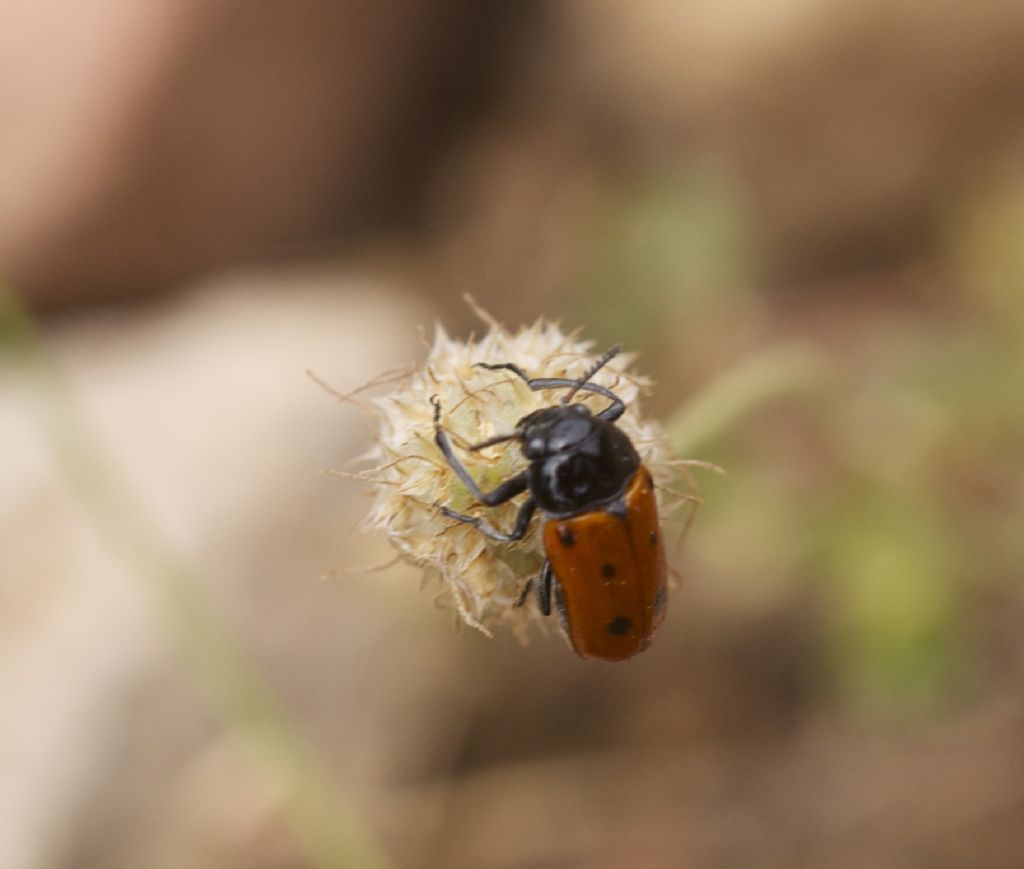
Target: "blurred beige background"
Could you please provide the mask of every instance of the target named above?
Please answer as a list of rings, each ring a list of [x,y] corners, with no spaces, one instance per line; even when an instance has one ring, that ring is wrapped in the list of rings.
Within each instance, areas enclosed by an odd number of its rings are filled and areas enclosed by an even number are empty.
[[[1007,0],[912,2],[542,3],[186,2],[72,4],[54,0],[0,7],[0,278],[30,311],[70,390],[40,384],[13,351],[14,314],[0,315],[0,868],[370,866],[371,850],[317,856],[246,724],[270,713],[245,706],[207,648],[202,617],[187,618],[161,578],[169,553],[288,716],[339,796],[338,835],[374,843],[384,865],[419,867],[1017,867],[1024,863],[1024,533],[1024,254],[1024,7]],[[646,405],[690,456],[724,464],[728,477],[700,476],[704,504],[677,564],[687,578],[653,647],[634,661],[614,667],[576,660],[554,630],[522,647],[511,637],[458,633],[410,568],[351,574],[391,558],[386,543],[355,531],[366,504],[357,483],[317,473],[353,461],[371,440],[372,423],[307,380],[308,368],[342,391],[423,357],[423,329],[480,330],[460,295],[468,291],[510,326],[549,316],[605,345],[621,340],[658,384]],[[102,508],[108,475],[122,476],[137,501],[127,515]],[[160,552],[135,553],[139,527],[156,529]]]

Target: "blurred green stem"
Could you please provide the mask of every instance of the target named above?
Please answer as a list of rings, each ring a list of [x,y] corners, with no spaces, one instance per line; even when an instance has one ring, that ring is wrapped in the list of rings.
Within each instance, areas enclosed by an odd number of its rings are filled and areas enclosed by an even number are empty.
[[[680,455],[689,455],[733,426],[742,416],[783,395],[804,392],[820,387],[826,376],[828,364],[825,354],[811,346],[800,343],[773,348],[743,362],[720,376],[677,411],[668,421],[666,429],[674,451]]]
[[[147,586],[191,675],[230,729],[243,741],[258,768],[283,795],[297,839],[315,867],[385,869],[391,865],[354,809],[340,798],[322,763],[300,735],[263,676],[252,666],[237,639],[204,592],[200,578],[180,561],[111,461],[108,452],[90,428],[66,380],[41,339],[33,321],[8,288],[0,282],[0,360],[9,359],[33,382],[41,427],[60,468],[111,551],[128,567],[130,574]]]

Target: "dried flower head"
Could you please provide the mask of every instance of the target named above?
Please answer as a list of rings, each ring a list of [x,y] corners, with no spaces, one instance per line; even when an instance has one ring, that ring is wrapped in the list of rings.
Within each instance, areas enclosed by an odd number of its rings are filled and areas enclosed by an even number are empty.
[[[443,504],[467,514],[485,516],[496,528],[511,529],[521,498],[490,509],[478,503],[448,465],[435,443],[432,396],[441,404],[442,423],[469,472],[486,492],[528,465],[516,443],[501,444],[473,453],[465,447],[511,429],[528,413],[556,402],[562,396],[555,390],[533,391],[511,372],[473,367],[478,363],[513,362],[532,376],[578,378],[595,362],[592,343],[563,333],[557,324],[540,320],[513,333],[480,311],[490,329],[481,339],[464,342],[451,339],[439,325],[426,361],[385,396],[373,399],[382,419],[377,441],[369,456],[376,466],[360,476],[373,482],[373,504],[364,527],[384,532],[403,558],[424,569],[426,579],[439,579],[443,584],[442,598],[450,598],[462,621],[488,634],[495,623],[508,623],[521,638],[540,614],[532,597],[517,607],[526,581],[537,575],[545,559],[539,529],[543,518],[535,516],[523,540],[503,544],[488,539],[474,527],[446,517],[440,509]],[[628,372],[631,354],[620,354],[599,371],[592,381],[616,391],[628,408],[617,423],[629,437],[657,481],[669,474],[659,429],[637,416],[637,396],[648,381]],[[597,410],[607,405],[607,398],[580,391],[572,398]]]

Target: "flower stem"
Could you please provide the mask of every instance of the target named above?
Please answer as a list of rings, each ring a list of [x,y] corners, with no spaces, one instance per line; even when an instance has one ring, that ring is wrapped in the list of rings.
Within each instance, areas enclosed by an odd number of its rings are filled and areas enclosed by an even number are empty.
[[[822,352],[808,345],[795,343],[772,348],[735,366],[719,377],[671,416],[666,427],[673,450],[680,455],[692,455],[696,449],[713,440],[731,427],[743,416],[763,405],[784,395],[811,391],[820,387],[827,376],[828,364]]]

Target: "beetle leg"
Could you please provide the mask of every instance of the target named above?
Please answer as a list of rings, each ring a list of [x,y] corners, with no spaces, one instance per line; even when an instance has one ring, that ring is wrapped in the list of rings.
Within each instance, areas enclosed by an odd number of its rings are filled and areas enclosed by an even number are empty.
[[[609,389],[598,384],[587,382],[580,384],[578,380],[566,378],[531,378],[520,368],[513,363],[476,363],[475,367],[480,367],[492,370],[510,370],[519,377],[534,391],[546,389],[571,388],[575,387],[579,390],[594,393],[609,399],[613,403],[608,407],[595,415],[601,419],[612,422],[622,416],[625,410],[625,404],[618,396]]]
[[[620,398],[612,393],[611,395],[613,403],[595,416],[609,422],[613,422],[621,417],[625,411],[625,404]],[[582,389],[587,389],[585,385]]]
[[[485,519],[457,512],[446,506],[442,506],[441,510],[444,515],[463,523],[472,525],[490,539],[500,542],[512,542],[522,539],[525,535],[530,520],[536,509],[536,503],[533,498],[529,498],[523,504],[519,510],[513,530],[507,534],[496,529],[489,523]]]
[[[561,585],[557,578],[551,577],[551,589],[553,593],[555,608],[558,614],[560,626],[563,633],[567,637],[569,637],[569,622],[568,615],[565,608],[564,599]],[[550,600],[548,611],[550,612]]]
[[[431,400],[434,410],[435,441],[450,466],[476,500],[490,507],[496,506],[505,502],[526,490],[528,486],[526,470],[500,483],[492,492],[483,492],[455,454],[446,431],[442,427],[440,423],[441,406],[439,401],[435,395]]]
[[[474,367],[484,368],[490,370],[510,370],[518,376],[528,384],[530,383],[530,378],[521,368],[513,363],[481,363],[474,363]]]
[[[523,606],[529,593],[536,583],[538,594],[538,602],[541,613],[545,616],[551,615],[551,595],[552,573],[550,562],[546,559],[537,578],[531,576],[522,587],[513,606],[517,608]]]
[[[550,561],[546,560],[545,561],[538,578],[538,601],[541,612],[545,617],[551,614],[552,570]]]
[[[577,381],[565,378],[535,378],[526,381],[532,390],[537,391],[541,389],[560,388],[576,388],[580,391],[592,392],[608,399],[613,403],[595,415],[599,418],[612,422],[622,416],[626,408],[624,402],[608,388],[589,382],[579,385]]]

